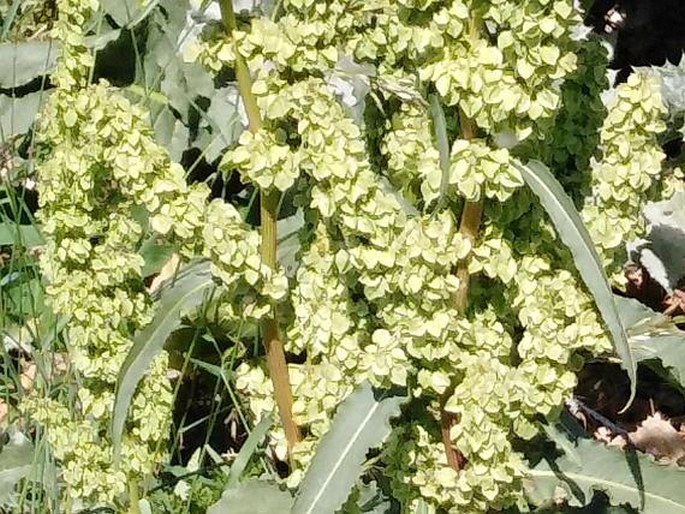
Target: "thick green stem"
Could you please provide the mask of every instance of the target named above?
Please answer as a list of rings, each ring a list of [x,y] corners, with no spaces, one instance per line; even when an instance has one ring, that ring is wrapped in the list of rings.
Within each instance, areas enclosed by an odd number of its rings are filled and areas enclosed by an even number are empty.
[[[275,312],[262,321],[262,333],[266,354],[267,367],[273,384],[276,403],[278,407],[280,419],[284,429],[289,451],[292,456],[292,448],[301,438],[299,429],[293,418],[292,409],[293,399],[285,355],[276,320]],[[277,242],[277,221],[279,198],[279,193],[260,190],[261,230],[262,234],[261,251],[262,262],[272,269],[276,268]],[[235,51],[236,60],[235,70],[239,91],[247,113],[249,130],[254,133],[262,128],[263,122],[257,102],[252,92],[252,82],[246,62],[240,54],[236,44]],[[220,0],[221,13],[226,32],[231,35],[236,28],[236,21],[231,0]]]

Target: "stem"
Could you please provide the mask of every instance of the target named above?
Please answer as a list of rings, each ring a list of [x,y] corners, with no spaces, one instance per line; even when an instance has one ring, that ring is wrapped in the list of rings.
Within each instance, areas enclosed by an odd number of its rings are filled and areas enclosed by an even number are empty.
[[[256,132],[262,128],[263,124],[259,108],[251,89],[252,82],[246,62],[239,52],[236,44],[234,42],[234,50],[236,58],[235,69],[235,73],[238,84],[239,91],[245,107],[248,119],[248,127],[251,132]],[[219,0],[223,24],[227,33],[230,37],[237,28],[235,17],[233,9],[232,0]]]
[[[272,316],[264,318],[262,322],[262,328],[263,340],[266,352],[267,369],[273,384],[276,403],[278,407],[280,419],[285,432],[289,455],[292,455],[293,446],[301,439],[300,431],[294,420],[292,412],[293,399],[291,386],[282,342],[279,336],[278,326],[273,312]],[[277,232],[277,212],[280,194],[274,192],[268,193],[262,190],[260,194],[260,204],[262,235],[261,248],[262,259],[270,268],[274,269],[276,264]]]
[[[441,433],[443,444],[446,454],[448,465],[457,471],[462,470],[466,463],[466,459],[453,443],[450,436],[450,430],[458,421],[455,415],[445,410],[445,403],[450,396],[448,393],[443,399],[441,411]],[[466,201],[461,216],[459,231],[462,236],[470,241],[471,245],[475,245],[483,211],[483,203],[482,198],[475,202]],[[464,313],[468,305],[468,298],[470,282],[470,275],[468,269],[469,262],[467,257],[458,264],[456,274],[459,280],[459,285],[454,297],[454,305],[459,313]],[[475,139],[477,131],[477,125],[460,110],[459,117],[462,138],[468,140]]]
[[[292,410],[293,400],[283,345],[279,333],[274,305],[271,315],[263,319],[262,324],[263,343],[266,353],[267,368],[273,384],[275,398],[281,422],[285,432],[289,455],[292,455],[293,446],[301,439],[299,429],[293,418]],[[260,247],[262,262],[272,269],[276,269],[277,229],[277,221],[279,198],[278,192],[269,192],[262,189],[260,193],[260,206],[262,238]],[[263,127],[262,117],[255,97],[252,92],[252,82],[246,62],[239,52],[236,44],[233,45],[236,58],[235,70],[239,91],[247,113],[249,130],[254,133]],[[237,27],[233,9],[232,0],[219,0],[221,12],[226,32],[230,36]]]
[[[467,201],[464,206],[461,217],[459,229],[460,234],[470,242],[472,246],[475,245],[482,215],[483,207],[483,203],[482,198],[475,202]],[[456,309],[462,314],[468,305],[468,298],[470,277],[468,270],[468,259],[464,259],[457,267],[457,276],[459,280],[459,286],[454,299]],[[460,110],[459,117],[460,121],[461,133],[463,139],[470,140],[476,138],[476,124],[470,119]]]
[[[138,489],[138,483],[136,479],[132,476],[128,478],[129,500],[129,505],[128,514],[140,514],[139,500]]]
[[[441,435],[446,454],[448,465],[456,471],[462,470],[466,463],[466,460],[464,456],[452,442],[450,434],[450,430],[457,422],[456,417],[451,413],[444,410],[444,403],[441,412]]]

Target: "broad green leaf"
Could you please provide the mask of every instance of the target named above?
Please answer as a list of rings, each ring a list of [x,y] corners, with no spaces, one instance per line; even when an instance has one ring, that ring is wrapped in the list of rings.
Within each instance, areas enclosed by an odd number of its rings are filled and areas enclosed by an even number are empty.
[[[152,0],[142,3],[138,0],[101,0],[100,4],[106,13],[112,17],[119,27],[127,26],[131,28],[141,22],[158,4],[160,0]]]
[[[298,209],[295,214],[286,218],[278,219],[277,224],[278,243],[277,248],[277,259],[279,263],[288,277],[294,277],[300,264],[298,256],[301,246],[299,234],[305,225],[304,215],[302,210]]]
[[[552,430],[559,431],[559,436],[567,439],[574,447],[574,459],[565,454],[555,459],[548,457],[540,461],[530,470],[526,488],[530,499],[537,504],[559,497],[559,492],[564,491],[568,503],[573,506],[582,506],[589,503],[595,491],[603,491],[613,505],[628,504],[646,514],[685,514],[685,470],[672,466],[659,465],[642,453],[610,447],[598,441],[580,436],[576,429],[572,430],[578,434],[575,439],[570,437],[560,425]],[[567,425],[574,422],[567,420],[563,423]]]
[[[439,96],[435,94],[431,94],[429,98],[434,131],[436,143],[439,153],[439,160],[442,173],[441,178],[439,196],[436,209],[436,212],[440,210],[444,201],[449,183],[450,155],[449,143],[447,133],[446,122],[444,112],[440,103]]]
[[[676,288],[680,280],[685,277],[685,192],[679,192],[667,200],[649,203],[645,208],[643,214],[649,228],[648,232],[643,239],[635,240],[627,245],[631,260],[638,262],[648,270],[650,276],[669,292]]]
[[[0,45],[0,88],[7,89],[17,88],[52,72],[55,66],[60,47],[59,41],[51,40],[39,41],[8,42]],[[88,48],[99,50],[118,38],[121,30],[110,29],[100,34],[85,37],[85,43]]]
[[[121,35],[121,29],[107,29],[107,30],[85,37],[85,47],[95,50],[101,50],[106,47],[110,43],[116,41]]]
[[[17,431],[10,435],[10,441],[0,449],[0,505],[8,503],[11,499],[15,485],[19,480],[29,475],[31,471],[34,460],[34,448],[30,441],[20,432]]]
[[[169,152],[172,159],[178,161],[182,160],[183,152],[188,149],[190,138],[190,132],[187,126],[180,120],[176,119],[171,109],[166,105],[158,114],[155,118],[154,124],[155,134],[159,143],[166,147]],[[150,97],[152,100],[152,93]]]
[[[263,440],[273,423],[273,418],[270,413],[260,421],[254,428],[241,448],[235,460],[231,466],[227,486],[229,488],[234,487],[240,479],[249,461],[259,445]]]
[[[33,123],[43,102],[47,100],[49,92],[44,92],[38,91],[21,97],[11,97],[0,94],[0,132],[3,140],[7,140],[16,135],[26,133]]]
[[[630,346],[636,362],[652,360],[659,360],[662,365],[681,386],[685,388],[685,336],[685,332],[681,331],[669,318],[645,306],[635,299],[624,298],[616,296],[616,302],[619,312],[627,331]]]
[[[216,89],[211,99],[211,103],[206,112],[208,120],[216,130],[216,133],[222,135],[222,146],[225,147],[235,144],[242,131],[242,127],[238,110],[239,95],[234,86],[229,86],[224,88]]]
[[[118,461],[122,434],[129,405],[138,384],[151,362],[161,351],[169,335],[181,325],[181,318],[188,311],[200,305],[213,289],[215,284],[210,271],[209,262],[199,261],[188,265],[178,273],[177,277],[173,278],[160,288],[155,295],[156,304],[156,313],[152,322],[134,337],[133,345],[126,358],[119,373],[116,390],[112,422],[112,436],[115,460]]]
[[[54,68],[58,52],[58,46],[54,41],[26,41],[18,43],[8,43],[0,44],[0,88],[7,89],[15,88],[27,84],[37,78],[50,73]]]
[[[572,201],[555,178],[543,163],[530,160],[526,166],[517,162],[513,163],[529,187],[537,196],[550,217],[561,239],[570,250],[573,256],[575,265],[592,296],[611,334],[615,350],[622,362],[622,366],[627,372],[631,383],[630,396],[625,409],[631,405],[636,391],[636,365],[631,352],[623,325],[620,319],[606,275],[594,245]]]
[[[375,390],[368,382],[364,382],[346,399],[340,405],[329,430],[324,436],[319,444],[314,457],[299,489],[291,514],[333,514],[347,498],[359,475],[368,450],[381,444],[391,429],[389,420],[400,413],[400,406],[408,398],[388,391]]]
[[[43,238],[38,227],[34,225],[20,225],[10,221],[6,221],[1,223],[0,224],[0,245],[9,246],[20,243],[27,247],[32,247],[44,244]]]
[[[220,500],[208,508],[207,514],[285,514],[292,503],[292,496],[286,491],[282,491],[276,484],[261,480],[250,480],[239,484],[235,487],[229,487],[224,491]]]

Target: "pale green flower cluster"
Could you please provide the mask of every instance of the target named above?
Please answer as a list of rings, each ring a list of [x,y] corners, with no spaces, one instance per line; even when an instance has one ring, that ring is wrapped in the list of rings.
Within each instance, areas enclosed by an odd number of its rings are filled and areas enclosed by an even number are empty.
[[[432,18],[441,20],[434,32],[443,33],[439,26],[449,27],[439,57],[421,68],[419,72],[422,80],[432,82],[449,105],[457,105],[482,128],[489,132],[514,131],[519,140],[526,138],[540,123],[554,115],[560,104],[559,82],[575,69],[576,57],[572,50],[570,27],[580,22],[579,14],[568,1],[531,0],[523,2],[513,2],[506,0],[495,0],[472,7],[470,2],[448,2],[452,6],[436,13]]]
[[[528,155],[546,163],[555,174],[567,191],[576,200],[581,201],[587,192],[587,183],[590,173],[589,167],[591,158],[596,154],[600,129],[607,113],[602,100],[602,92],[609,88],[609,81],[607,76],[608,52],[599,39],[592,35],[577,50],[578,61],[576,70],[568,77],[561,89],[562,103],[561,110],[556,114],[554,126],[544,133],[544,138],[538,141],[531,141],[533,147]]]
[[[398,111],[394,113],[391,119],[386,122],[386,132],[380,148],[381,153],[386,159],[387,175],[394,187],[402,191],[407,200],[417,203],[422,198],[427,204],[439,197],[442,175],[439,153],[434,143],[429,109],[424,106],[408,103],[403,103]]]
[[[288,291],[288,282],[282,270],[273,270],[262,262],[260,251],[261,236],[255,231],[246,226],[237,210],[231,205],[218,199],[211,201],[207,207],[202,232],[203,244],[202,255],[210,260],[212,274],[220,280],[224,286],[223,297],[219,306],[221,318],[232,320],[260,319],[272,311],[272,305],[284,299]]]
[[[222,315],[236,319],[259,319],[288,294],[285,275],[261,264],[258,233],[247,228],[234,207],[219,201],[206,204],[208,190],[204,184],[188,186],[184,171],[155,140],[146,111],[134,105],[103,82],[94,86],[87,82],[94,59],[84,45],[84,23],[99,4],[96,0],[60,0],[58,7],[60,15],[54,31],[62,46],[53,79],[57,87],[42,112],[39,136],[41,155],[38,171],[40,209],[37,215],[47,241],[40,262],[52,311],[68,320],[64,332],[73,369],[78,375],[78,389],[60,399],[40,397],[37,392],[23,404],[23,410],[44,427],[54,456],[60,461],[68,498],[89,504],[116,504],[125,492],[127,479],[137,480],[151,473],[164,458],[173,398],[167,376],[166,354],[154,360],[132,401],[123,441],[121,468],[114,470],[109,433],[117,376],[132,344],[132,335],[150,322],[154,311],[141,276],[143,261],[137,250],[146,231],[176,244],[184,258],[203,256],[212,260],[212,272],[225,286],[223,293],[231,297],[235,304],[221,307]]]
[[[528,391],[523,403],[525,412],[537,412],[548,415],[558,408],[576,384],[575,373],[578,369],[577,352],[584,350],[597,352],[610,350],[611,346],[590,298],[579,285],[578,279],[567,270],[554,269],[544,259],[534,256],[526,256],[520,261],[521,267],[515,278],[518,291],[513,300],[513,305],[518,312],[518,318],[524,331],[518,343],[517,351],[521,361],[518,368],[525,380],[535,385],[537,389]]]
[[[523,180],[519,173],[509,165],[510,159],[508,151],[504,149],[494,150],[480,140],[456,140],[452,148],[450,173],[448,183],[456,186],[463,197],[470,201],[478,201],[484,196],[505,201],[515,190],[523,185]]]
[[[518,188],[524,184],[520,175],[513,167],[509,166],[510,156],[506,149],[493,149],[484,140],[455,140],[451,149],[449,170],[445,175],[441,169],[439,155],[434,143],[429,110],[418,104],[404,103],[386,124],[387,130],[380,151],[387,159],[387,173],[393,184],[404,192],[407,198],[415,201],[422,198],[426,205],[447,194],[451,199],[462,198],[476,202],[483,196],[504,201]]]
[[[615,96],[608,106],[608,114],[600,131],[600,148],[603,156],[592,164],[591,194],[586,197],[582,214],[594,242],[601,252],[606,266],[614,281],[624,283],[622,267],[625,261],[625,243],[638,237],[645,231],[641,214],[647,202],[658,198],[660,192],[655,187],[662,173],[662,163],[665,157],[658,142],[657,136],[666,129],[665,119],[667,112],[662,100],[658,81],[637,71],[631,75],[626,83],[616,87]]]
[[[240,136],[239,145],[236,149],[227,152],[222,160],[222,166],[233,167],[240,171],[241,175],[251,181],[264,190],[275,188],[281,191],[285,191],[293,186],[299,175],[300,165],[298,153],[291,151],[288,145],[279,143],[275,133],[262,129],[254,133],[245,130]]]
[[[147,213],[150,228],[161,237],[167,235],[182,241],[196,239],[203,222],[206,191],[203,186],[187,187],[181,166],[170,162],[168,155],[155,141],[145,113],[104,84],[88,85],[92,57],[83,44],[83,25],[98,2],[63,0],[58,5],[60,16],[54,31],[62,43],[57,68],[52,76],[57,88],[43,109],[38,135],[41,149],[38,172],[40,210],[37,215],[47,241],[40,260],[48,298],[54,312],[68,321],[64,331],[72,369],[78,375],[77,389],[58,398],[43,398],[37,392],[23,404],[23,410],[44,427],[52,452],[59,461],[66,487],[65,492],[71,500],[91,504],[113,504],[125,492],[127,478],[149,475],[164,457],[172,400],[165,355],[155,359],[133,399],[123,443],[121,468],[113,469],[112,448],[108,437],[117,375],[131,345],[134,332],[150,322],[153,312],[141,275],[143,261],[137,250],[144,228],[133,210],[142,206]]]
[[[263,188],[294,189],[311,225],[301,232],[301,260],[288,297],[292,309],[285,334],[286,349],[303,357],[305,363],[288,365],[294,396],[294,417],[307,435],[293,452],[299,468],[288,480],[295,485],[338,404],[361,380],[378,386],[405,385],[414,400],[412,412],[403,416],[383,454],[397,497],[407,506],[419,497],[448,512],[481,512],[522,502],[526,464],[512,442],[537,435],[540,417],[553,417],[574,386],[581,352],[604,352],[610,347],[591,301],[573,271],[573,263],[539,210],[519,190],[523,180],[511,167],[512,153],[491,143],[497,134],[510,133],[517,139],[543,137],[561,103],[561,83],[575,69],[577,45],[570,36],[580,17],[570,0],[402,1],[285,0],[283,16],[276,21],[255,19],[249,28],[199,44],[189,55],[215,71],[235,63],[236,50],[246,59],[254,77],[253,90],[266,124],[258,134],[244,134],[222,162]],[[384,121],[360,127],[325,78],[343,55],[376,67],[378,114]],[[402,89],[390,86],[410,82],[424,98],[433,87],[455,111],[447,115],[454,123],[457,105],[487,135],[468,141],[450,127],[451,151],[446,175],[442,172],[429,109]],[[247,396],[256,418],[275,407],[268,376],[259,365],[244,362],[238,370],[237,388]],[[459,233],[457,215],[466,200],[482,199],[485,207],[481,231],[474,246]],[[457,421],[449,430],[450,443],[464,455],[467,465],[459,472],[449,466],[440,430],[442,409]],[[467,259],[472,284],[469,309],[458,313],[453,300],[461,285],[456,270]],[[282,431],[274,432],[272,442],[282,458],[286,447]],[[433,212],[426,208],[443,195],[448,199]],[[643,109],[645,125],[655,106],[653,102]],[[620,129],[602,141],[619,141]]]
[[[468,317],[451,318],[442,346],[424,355],[411,353],[418,358],[422,357],[425,368],[418,372],[415,395],[431,395],[446,399],[444,408],[459,421],[450,428],[450,440],[463,454],[469,464],[459,474],[448,466],[441,436],[437,430],[441,424],[434,399],[428,408],[433,418],[415,420],[414,426],[399,426],[385,452],[394,485],[393,492],[403,491],[406,503],[419,498],[430,498],[449,512],[483,512],[522,501],[521,488],[526,469],[522,456],[513,450],[511,444],[514,437],[529,439],[538,433],[537,415],[553,416],[576,385],[576,373],[582,361],[578,359],[578,352],[584,350],[592,352],[609,351],[610,345],[590,299],[569,271],[552,267],[549,261],[533,255],[524,246],[515,250],[510,242],[488,227],[479,246],[473,249],[474,254],[487,254],[501,265],[492,267],[473,265],[479,258],[472,260],[473,269],[505,285],[503,289],[490,285],[485,293],[477,288],[473,296],[484,296],[491,302]],[[530,234],[531,244],[539,244],[553,255],[554,236],[541,227]],[[522,333],[513,338],[512,327]],[[517,362],[512,361],[512,351],[517,354]],[[497,299],[498,294],[504,299],[504,306]],[[482,247],[491,249],[481,253]]]

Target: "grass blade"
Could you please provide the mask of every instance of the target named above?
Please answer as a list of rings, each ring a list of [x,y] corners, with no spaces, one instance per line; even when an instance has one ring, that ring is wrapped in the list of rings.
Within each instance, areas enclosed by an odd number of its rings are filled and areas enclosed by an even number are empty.
[[[231,466],[227,488],[232,488],[237,484],[252,456],[270,428],[273,423],[273,416],[270,414],[260,421],[254,428],[243,445],[235,460]]]
[[[429,100],[436,142],[439,153],[439,160],[442,173],[441,178],[439,196],[437,203],[436,212],[440,211],[444,201],[449,183],[450,153],[445,116],[437,94],[431,94]]]

